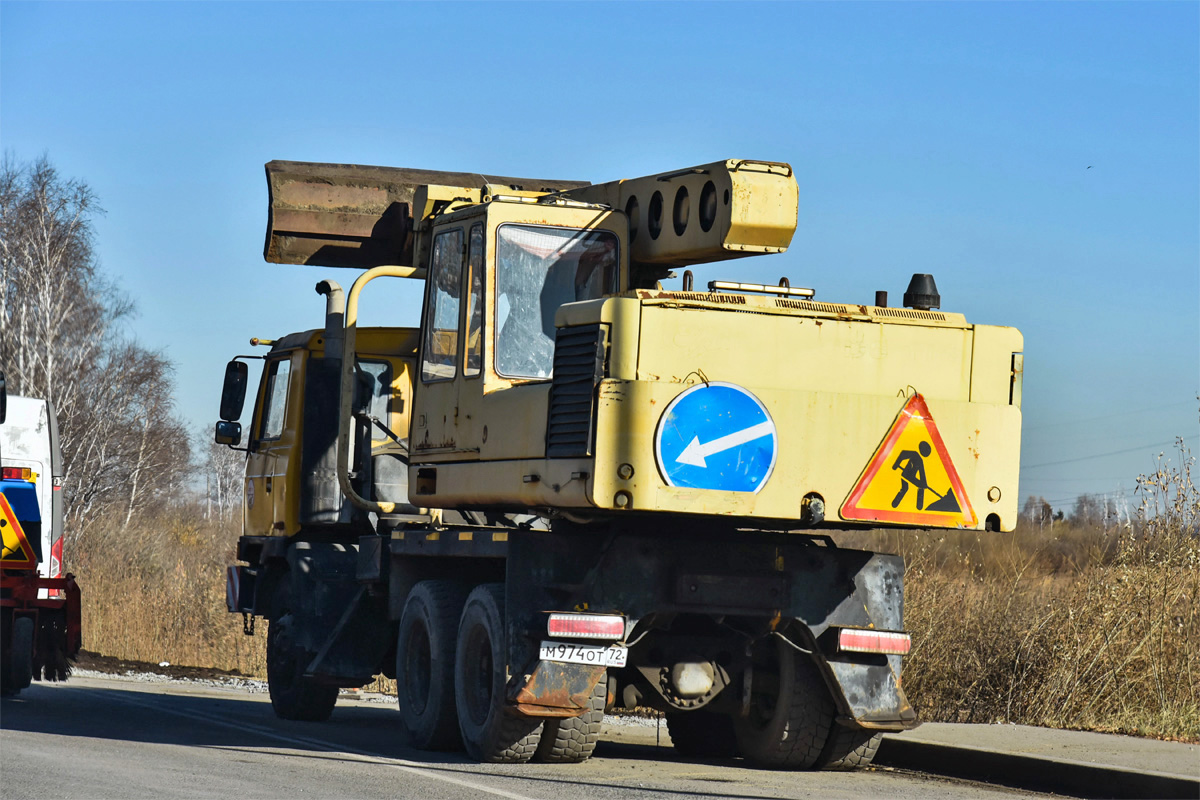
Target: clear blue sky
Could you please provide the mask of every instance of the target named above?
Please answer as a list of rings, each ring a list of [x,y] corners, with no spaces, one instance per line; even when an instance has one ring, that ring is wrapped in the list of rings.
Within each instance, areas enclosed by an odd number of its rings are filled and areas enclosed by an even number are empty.
[[[879,288],[898,301],[912,272],[934,273],[947,311],[963,312],[971,322],[1018,326],[1026,340],[1022,495],[1037,494],[1067,508],[1079,492],[1127,492],[1177,434],[1197,446],[1200,359],[1200,6],[1196,3],[612,3],[36,3],[0,2],[0,146],[21,161],[46,153],[65,176],[87,180],[108,212],[98,223],[99,258],[140,306],[129,333],[177,363],[178,408],[197,429],[215,420],[223,363],[254,335],[266,338],[319,325],[323,306],[311,287],[334,270],[266,265],[261,256],[266,215],[265,162],[274,159],[344,162],[598,181],[648,174],[729,157],[788,161],[796,168],[801,194],[799,228],[788,254],[715,266],[699,274],[773,283],[783,274],[829,301],[870,302]],[[402,291],[367,310],[367,322],[407,324],[417,313],[416,293]]]

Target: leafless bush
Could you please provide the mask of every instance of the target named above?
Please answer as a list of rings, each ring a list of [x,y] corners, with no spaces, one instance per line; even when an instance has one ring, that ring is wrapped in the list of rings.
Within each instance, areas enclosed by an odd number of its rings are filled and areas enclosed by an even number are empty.
[[[1200,737],[1200,497],[1192,479],[1193,458],[1180,441],[1176,459],[1160,456],[1158,470],[1138,479],[1139,510],[1125,525],[1070,523],[1047,528],[1027,524],[1012,533],[876,533],[847,538],[844,543],[898,552],[907,558],[906,623],[915,640],[903,685],[925,720],[975,723],[1005,721],[1048,726],[1123,731],[1196,740]]]

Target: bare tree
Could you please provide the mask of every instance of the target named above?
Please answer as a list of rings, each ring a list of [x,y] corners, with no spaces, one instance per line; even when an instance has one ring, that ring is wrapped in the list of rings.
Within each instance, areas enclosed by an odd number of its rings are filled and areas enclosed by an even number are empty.
[[[1112,524],[1118,520],[1118,513],[1116,500],[1107,495],[1091,494],[1081,494],[1076,498],[1074,508],[1070,520],[1073,524],[1108,528]]]
[[[1029,495],[1021,512],[1021,517],[1025,519],[1027,523],[1040,527],[1053,523],[1053,510],[1049,503],[1042,497],[1036,497]]]
[[[246,454],[211,441],[206,452],[204,464],[206,499],[206,512],[209,518],[224,522],[233,519],[241,507]]]
[[[180,489],[190,456],[186,432],[173,414],[172,366],[166,358],[122,337],[121,323],[133,314],[133,303],[102,274],[95,256],[93,218],[102,211],[92,190],[83,181],[62,179],[46,157],[21,166],[5,155],[0,173],[0,363],[6,369],[11,393],[52,400],[59,415],[69,516],[77,520],[110,503],[123,511],[126,520],[153,501]]]

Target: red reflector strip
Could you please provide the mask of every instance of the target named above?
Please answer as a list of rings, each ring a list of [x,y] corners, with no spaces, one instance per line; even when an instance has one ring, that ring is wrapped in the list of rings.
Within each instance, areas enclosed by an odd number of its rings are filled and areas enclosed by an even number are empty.
[[[552,637],[557,636],[577,638],[588,638],[618,640],[624,638],[625,622],[624,617],[611,615],[573,614],[556,614],[550,614],[547,626],[548,634]]]
[[[61,577],[62,571],[63,543],[63,538],[59,537],[54,542],[51,549],[51,553],[49,577],[54,578]]]
[[[0,474],[4,480],[21,480],[30,481],[32,478],[32,471],[30,468],[18,467],[3,467]]]
[[[904,655],[908,654],[911,648],[911,637],[905,633],[866,630],[860,629],[843,629],[839,631],[838,648],[840,652],[856,652]]]

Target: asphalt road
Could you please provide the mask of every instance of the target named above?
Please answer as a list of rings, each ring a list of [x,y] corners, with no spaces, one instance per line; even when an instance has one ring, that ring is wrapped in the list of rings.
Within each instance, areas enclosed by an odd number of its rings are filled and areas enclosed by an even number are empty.
[[[609,726],[591,761],[575,765],[479,765],[457,754],[429,754],[407,748],[400,743],[397,714],[393,706],[342,698],[329,723],[285,722],[274,718],[265,695],[242,689],[183,683],[147,683],[128,678],[74,677],[63,685],[35,684],[15,698],[0,700],[0,795],[4,798],[284,798],[325,797],[454,799],[523,798],[786,798],[819,797],[964,798],[1014,796],[1013,790],[888,769],[843,773],[782,773],[749,768],[736,761],[709,764],[679,759],[665,743],[657,747],[648,731]]]

